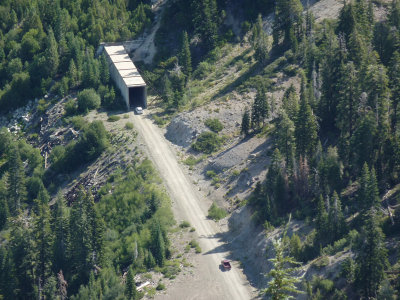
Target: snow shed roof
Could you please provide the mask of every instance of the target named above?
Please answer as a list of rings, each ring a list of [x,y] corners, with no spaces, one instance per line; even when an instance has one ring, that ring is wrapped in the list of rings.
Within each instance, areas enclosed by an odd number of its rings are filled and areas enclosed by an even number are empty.
[[[146,84],[139,73],[136,67],[125,50],[124,46],[120,45],[111,45],[109,46],[103,46],[106,52],[115,66],[122,78],[127,87],[146,86]]]

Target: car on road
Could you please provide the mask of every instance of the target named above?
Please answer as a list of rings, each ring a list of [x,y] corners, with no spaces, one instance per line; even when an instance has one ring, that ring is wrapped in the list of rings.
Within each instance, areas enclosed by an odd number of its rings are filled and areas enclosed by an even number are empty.
[[[231,270],[231,267],[230,260],[225,260],[227,259],[221,261],[221,263],[222,267],[226,270]]]
[[[143,108],[139,106],[140,107],[135,107],[134,112],[135,110],[135,113],[139,115],[139,114],[143,114]]]

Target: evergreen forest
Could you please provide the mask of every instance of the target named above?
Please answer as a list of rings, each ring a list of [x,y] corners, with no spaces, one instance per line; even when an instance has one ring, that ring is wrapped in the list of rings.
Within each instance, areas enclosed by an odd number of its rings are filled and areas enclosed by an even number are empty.
[[[298,0],[171,0],[165,2],[158,22],[153,10],[153,0],[3,0],[0,4],[0,117],[9,121],[23,108],[35,103],[32,115],[40,121],[16,124],[19,129],[0,128],[0,299],[140,299],[146,295],[136,289],[135,276],[154,270],[165,275],[170,270],[173,250],[170,238],[176,228],[170,200],[152,163],[135,146],[128,163],[115,166],[99,186],[80,185],[70,193],[62,193],[68,185],[80,180],[80,175],[93,164],[97,166],[123,150],[125,138],[109,131],[105,122],[89,118],[94,111],[110,113],[124,109],[119,90],[112,81],[106,56],[95,54],[101,42],[121,42],[146,37],[156,21],[161,25],[153,37],[156,50],[152,63],[135,62],[149,87],[149,95],[156,99],[154,122],[163,127],[176,115],[209,103],[234,91],[245,100],[249,92],[254,95],[238,121],[238,134],[243,142],[256,137],[271,141],[266,176],[255,185],[249,197],[239,203],[252,211],[251,221],[268,234],[278,228],[285,228],[282,238],[273,242],[275,257],[271,259],[272,270],[265,277],[265,288],[260,289],[260,297],[279,299],[301,295],[302,299],[397,299],[400,294],[400,2],[396,0],[345,0],[336,17],[317,21],[309,5]],[[217,85],[209,75],[216,73],[216,65],[236,47],[247,47],[240,63],[250,68],[208,100],[196,98],[205,81],[204,91]],[[231,137],[220,134],[224,127],[218,119],[209,117],[205,123],[207,130],[198,135],[190,148],[196,157],[185,163],[192,166],[221,150]],[[58,105],[63,108],[56,126],[68,128],[75,135],[73,139],[57,144],[48,151],[42,145],[58,131],[42,125],[51,121],[50,112]],[[343,253],[348,253],[335,272],[304,279],[299,274],[299,267],[312,264],[319,271],[330,262],[328,257],[340,258]],[[308,227],[307,235],[301,237],[285,227],[292,218]],[[279,72],[294,80],[286,87],[278,87],[275,77]],[[214,171],[204,172],[217,190],[221,180]],[[383,7],[386,14],[377,17],[376,10]],[[280,89],[283,97],[276,99],[272,94]],[[237,21],[236,26],[228,22],[228,15]],[[134,128],[127,122],[125,130]],[[278,282],[279,275],[286,286]]]

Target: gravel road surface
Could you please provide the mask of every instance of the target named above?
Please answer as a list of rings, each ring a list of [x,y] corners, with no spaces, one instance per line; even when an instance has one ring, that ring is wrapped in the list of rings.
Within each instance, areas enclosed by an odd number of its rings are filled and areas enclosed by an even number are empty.
[[[131,112],[131,118],[138,132],[148,151],[149,156],[158,170],[161,177],[164,181],[172,201],[174,213],[177,219],[185,219],[190,222],[192,226],[196,228],[202,252],[199,256],[193,276],[188,276],[187,280],[183,279],[181,282],[177,282],[167,289],[166,294],[158,295],[155,299],[194,299],[198,300],[203,299],[236,299],[241,300],[252,299],[256,295],[254,290],[246,279],[241,270],[234,265],[231,271],[223,271],[220,267],[220,261],[229,255],[221,241],[216,236],[219,230],[215,222],[207,219],[207,203],[201,202],[202,197],[200,193],[185,175],[179,164],[172,148],[164,137],[162,131],[144,115],[135,115]]]

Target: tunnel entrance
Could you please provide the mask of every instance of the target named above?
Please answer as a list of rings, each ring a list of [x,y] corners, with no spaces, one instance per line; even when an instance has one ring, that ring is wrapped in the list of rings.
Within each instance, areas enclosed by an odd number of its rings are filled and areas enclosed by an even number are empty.
[[[147,108],[146,93],[146,86],[141,86],[137,87],[130,87],[129,90],[129,103],[130,109],[141,106],[143,108]]]

